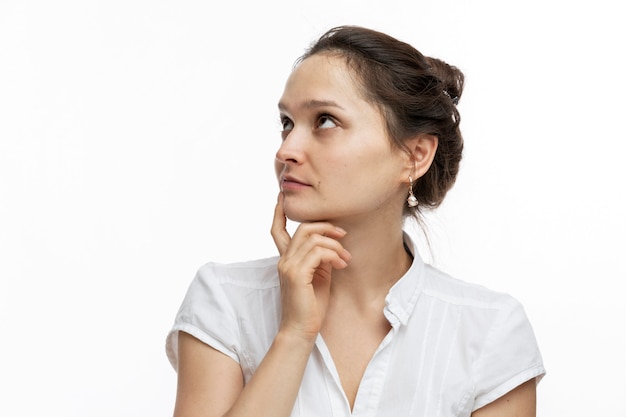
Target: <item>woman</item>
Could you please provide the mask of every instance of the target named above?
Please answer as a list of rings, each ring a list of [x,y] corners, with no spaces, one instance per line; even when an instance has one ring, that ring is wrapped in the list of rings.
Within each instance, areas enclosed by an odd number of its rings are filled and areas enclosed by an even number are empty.
[[[167,353],[179,376],[174,416],[440,416],[535,416],[536,382],[545,372],[531,327],[520,305],[511,297],[454,279],[422,262],[403,226],[406,217],[439,205],[455,180],[463,146],[456,106],[464,85],[462,72],[436,59],[425,57],[412,47],[382,33],[358,27],[338,27],[324,34],[300,59],[286,83],[279,105],[283,141],[276,155],[276,171],[281,186],[271,231],[280,257],[226,265],[209,263],[201,268],[192,283],[167,340]],[[286,230],[286,217],[300,223],[292,237]]]

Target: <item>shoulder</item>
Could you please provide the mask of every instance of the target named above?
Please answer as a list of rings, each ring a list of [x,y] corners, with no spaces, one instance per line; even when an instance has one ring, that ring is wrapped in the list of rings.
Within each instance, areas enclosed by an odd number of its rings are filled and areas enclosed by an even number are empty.
[[[189,286],[181,308],[181,312],[186,311],[190,314],[195,314],[199,311],[207,312],[219,309],[234,316],[235,312],[245,308],[247,300],[254,294],[260,295],[267,294],[272,294],[280,290],[280,285],[276,266],[278,257],[273,257],[248,261],[229,263],[207,262],[200,267]]]
[[[493,290],[484,286],[459,279],[452,276],[430,265],[425,265],[425,271],[422,291],[424,295],[432,297],[444,302],[460,306],[471,307],[481,309],[498,310],[504,308],[510,308],[519,305],[518,301],[508,293]]]
[[[245,338],[274,331],[274,325],[280,292],[280,288],[276,266],[278,257],[230,263],[208,262],[201,266],[189,286],[175,319],[175,323],[167,338],[167,351],[173,365],[177,367],[177,332],[182,330],[236,360],[241,362],[240,352],[254,343]]]
[[[488,404],[524,382],[536,377],[541,377],[545,372],[542,359],[532,326],[521,303],[510,294],[493,290],[481,285],[460,280],[430,266],[426,266],[422,294],[427,299],[426,304],[434,306],[433,311],[445,311],[439,315],[446,319],[464,352],[463,356],[471,360],[471,378],[474,384],[475,396],[474,410]]]
[[[266,258],[239,262],[227,263],[207,262],[199,268],[194,280],[200,284],[212,286],[231,286],[235,287],[260,289],[277,287],[279,284],[276,266],[279,257]]]
[[[493,290],[484,286],[457,278],[423,261],[414,243],[409,234],[405,232],[405,242],[414,255],[414,262],[409,273],[417,277],[418,293],[439,303],[451,306],[466,307],[472,307],[476,310],[486,309],[490,310],[518,303],[516,299],[506,293]]]

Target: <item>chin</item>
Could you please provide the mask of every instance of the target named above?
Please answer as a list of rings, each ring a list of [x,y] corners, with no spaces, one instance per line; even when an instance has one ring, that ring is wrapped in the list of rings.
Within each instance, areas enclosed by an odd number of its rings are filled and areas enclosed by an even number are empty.
[[[310,223],[320,221],[324,221],[320,218],[316,218],[314,217],[301,214],[299,215],[294,215],[286,213],[286,218],[290,220],[291,221],[299,223]]]
[[[291,221],[301,223],[324,222],[336,219],[339,214],[344,212],[343,207],[333,204],[328,201],[324,200],[308,198],[302,198],[297,195],[284,194],[285,198],[283,202],[283,209],[286,217]]]
[[[307,223],[324,221],[328,218],[322,213],[316,212],[312,210],[301,209],[297,209],[292,207],[285,206],[284,210],[286,218],[293,222],[302,223]]]

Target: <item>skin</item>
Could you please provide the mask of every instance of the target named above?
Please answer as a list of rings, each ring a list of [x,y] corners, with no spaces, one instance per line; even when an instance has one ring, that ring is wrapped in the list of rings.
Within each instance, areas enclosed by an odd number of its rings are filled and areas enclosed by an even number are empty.
[[[279,104],[283,128],[282,143],[276,155],[276,170],[281,188],[277,201],[271,232],[280,255],[278,266],[281,288],[282,316],[278,334],[251,380],[244,386],[241,369],[235,361],[185,333],[180,333],[178,380],[175,417],[252,416],[288,417],[291,413],[308,359],[318,333],[323,336],[338,370],[344,391],[352,408],[362,375],[375,350],[390,329],[383,315],[384,298],[391,287],[409,268],[411,260],[403,248],[402,231],[402,210],[408,191],[408,177],[418,178],[428,170],[437,147],[437,137],[422,134],[408,140],[411,155],[392,146],[387,136],[384,121],[377,107],[363,99],[351,73],[339,57],[324,55],[315,55],[304,60],[289,77]],[[535,381],[530,381],[472,414],[473,417],[535,417]],[[301,222],[292,237],[286,230],[286,218]]]

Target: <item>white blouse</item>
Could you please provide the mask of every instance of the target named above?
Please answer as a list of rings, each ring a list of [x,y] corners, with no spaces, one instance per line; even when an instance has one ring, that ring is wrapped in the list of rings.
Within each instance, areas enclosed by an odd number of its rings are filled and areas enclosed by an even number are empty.
[[[532,328],[521,305],[512,297],[455,279],[424,263],[413,249],[412,242],[407,238],[407,245],[415,254],[413,264],[404,276],[392,287],[387,296],[384,314],[392,328],[375,352],[362,378],[352,412],[341,385],[337,371],[323,338],[319,336],[308,362],[291,417],[345,417],[349,416],[388,417],[452,417],[469,416],[475,410],[495,400],[526,381],[546,374]],[[200,268],[191,284],[166,341],[166,351],[173,368],[177,368],[177,331],[185,331],[240,363],[246,382],[251,378],[270,346],[278,330],[280,318],[280,289],[276,266],[278,257],[231,264],[209,263]]]

